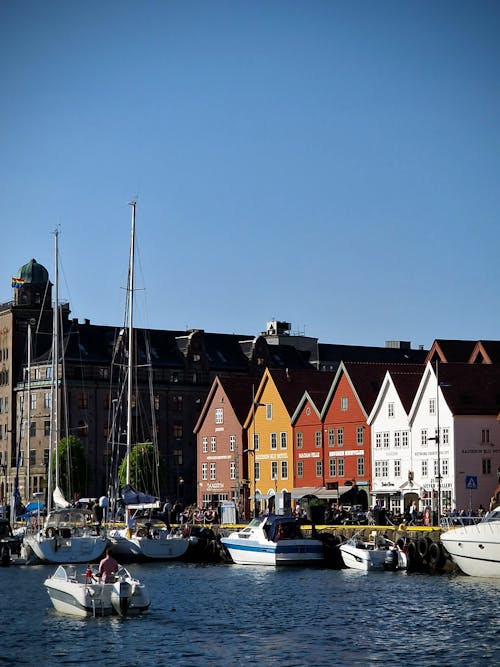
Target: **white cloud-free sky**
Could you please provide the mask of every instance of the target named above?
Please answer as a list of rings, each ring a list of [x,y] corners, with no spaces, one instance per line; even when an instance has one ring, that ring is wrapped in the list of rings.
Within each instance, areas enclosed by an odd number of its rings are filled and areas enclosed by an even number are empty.
[[[202,328],[213,332],[259,334],[273,317],[291,322],[292,328],[330,343],[377,345],[396,338],[429,347],[435,338],[500,339],[500,272],[498,230],[500,203],[500,4],[494,1],[251,0],[70,0],[4,0],[0,5],[0,302],[11,300],[11,277],[33,256],[53,273],[53,229],[60,228],[61,274],[60,297],[71,301],[72,315],[99,324],[121,324],[123,319],[130,227],[130,199],[137,198],[138,285],[143,305],[137,310],[137,325],[166,329]]]

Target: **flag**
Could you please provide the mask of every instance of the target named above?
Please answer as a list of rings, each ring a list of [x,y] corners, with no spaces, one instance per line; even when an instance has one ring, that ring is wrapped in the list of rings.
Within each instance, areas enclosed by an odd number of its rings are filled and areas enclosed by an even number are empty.
[[[15,288],[21,288],[23,287],[25,282],[23,278],[13,277],[12,280],[12,287]]]

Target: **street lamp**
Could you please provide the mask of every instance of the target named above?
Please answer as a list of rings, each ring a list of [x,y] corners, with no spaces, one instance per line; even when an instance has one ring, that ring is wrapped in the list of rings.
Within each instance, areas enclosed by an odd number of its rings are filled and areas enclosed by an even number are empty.
[[[438,361],[437,358],[435,364],[436,386],[437,390],[436,399],[436,420],[437,424],[435,437],[428,438],[427,441],[436,441],[437,451],[437,523],[440,527],[441,517],[441,481],[442,477],[441,472],[440,447],[440,418],[439,407],[440,403],[439,396],[439,391],[441,387],[450,387],[451,385],[447,383],[439,381],[439,370]]]
[[[256,454],[255,456],[256,448],[256,439],[255,426],[256,408],[266,406],[266,403],[259,403],[255,401],[255,389],[253,385],[252,388],[252,436],[253,440],[252,444],[252,448],[245,449],[244,452],[248,453],[253,455],[254,459],[252,481],[253,479],[253,501],[254,499],[253,512],[254,518],[258,516],[257,510],[256,499],[256,467],[255,462]]]
[[[177,482],[177,499],[180,500],[180,491],[181,487],[184,483],[184,480],[182,476],[179,476]]]

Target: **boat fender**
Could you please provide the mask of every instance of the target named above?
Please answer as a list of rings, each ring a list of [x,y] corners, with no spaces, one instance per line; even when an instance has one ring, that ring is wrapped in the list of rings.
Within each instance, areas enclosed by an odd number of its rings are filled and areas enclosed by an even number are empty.
[[[410,540],[407,545],[407,554],[410,566],[415,566],[419,559],[419,553],[417,549],[417,545],[414,540]]]
[[[404,538],[399,538],[396,543],[397,545],[400,549],[404,549],[405,545],[405,541]]]
[[[436,542],[432,542],[429,546],[428,552],[428,556],[429,564],[435,568],[439,568],[443,566],[446,560],[443,548],[441,544]]]
[[[417,547],[419,555],[422,559],[426,559],[428,554],[428,546],[429,548],[428,542],[426,538],[419,538],[417,542]]]

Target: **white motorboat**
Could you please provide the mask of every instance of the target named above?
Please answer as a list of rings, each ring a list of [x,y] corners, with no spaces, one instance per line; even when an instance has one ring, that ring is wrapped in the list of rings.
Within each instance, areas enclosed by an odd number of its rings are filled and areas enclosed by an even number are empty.
[[[52,510],[47,517],[42,530],[33,535],[27,535],[24,539],[24,546],[33,552],[38,561],[44,563],[86,563],[98,560],[103,554],[108,544],[107,536],[101,535],[91,510],[70,507],[68,508]]]
[[[304,537],[298,521],[294,517],[270,515],[253,519],[243,530],[232,532],[226,537],[221,537],[221,542],[227,550],[234,563],[249,565],[268,565],[273,566],[280,565],[311,564],[324,562],[324,549],[323,544],[320,540]]]
[[[480,522],[470,525],[461,525],[457,527],[451,527],[441,534],[441,541],[454,563],[467,575],[483,577],[500,577],[500,505],[487,514]]]
[[[150,597],[147,587],[128,572],[124,567],[120,566],[113,583],[101,583],[98,573],[98,568],[95,566],[79,573],[74,565],[60,565],[53,574],[45,580],[44,584],[55,609],[60,612],[83,617],[89,616],[126,615],[138,614],[146,611],[150,605]]]
[[[339,547],[344,565],[348,568],[364,571],[405,570],[407,567],[407,558],[405,552],[395,543],[384,536],[378,536],[374,530],[371,535],[371,540],[367,541],[357,539],[355,536],[348,540]]]

